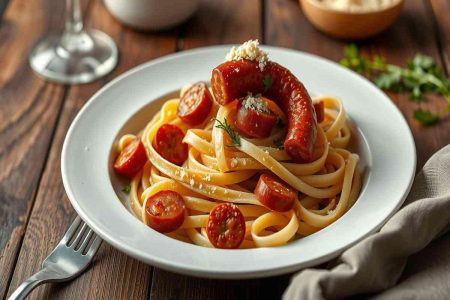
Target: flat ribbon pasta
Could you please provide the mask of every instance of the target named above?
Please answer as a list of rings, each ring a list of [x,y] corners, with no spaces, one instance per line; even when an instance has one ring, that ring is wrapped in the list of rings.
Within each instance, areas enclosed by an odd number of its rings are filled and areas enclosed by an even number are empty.
[[[206,247],[213,247],[206,233],[206,226],[210,211],[219,203],[228,202],[236,204],[246,220],[246,233],[240,248],[266,247],[279,246],[298,238],[312,234],[329,225],[340,217],[356,202],[361,186],[361,176],[358,170],[359,156],[347,149],[351,136],[348,120],[341,101],[331,96],[318,96],[313,101],[323,101],[325,109],[325,118],[318,126],[318,135],[314,151],[314,161],[305,164],[293,163],[285,151],[275,147],[274,143],[285,135],[285,130],[277,127],[268,138],[260,139],[240,138],[240,146],[230,147],[231,142],[225,131],[215,126],[215,120],[227,120],[228,124],[233,124],[237,105],[236,101],[220,107],[215,106],[210,115],[203,123],[195,127],[183,123],[177,116],[178,99],[169,99],[138,135],[145,147],[149,160],[141,171],[132,179],[129,199],[132,211],[143,223],[148,224],[145,210],[147,198],[162,190],[173,190],[182,195],[188,212],[179,230],[166,234],[172,238]],[[282,213],[269,210],[260,203],[252,191],[252,182],[254,175],[262,172],[272,172],[299,192],[299,199],[292,210]],[[183,142],[187,144],[189,149],[188,159],[181,167],[164,159],[154,148],[153,140],[159,127],[167,123],[174,124],[180,127],[185,134]],[[127,134],[120,138],[117,146],[120,151],[137,136]],[[266,100],[269,107],[285,122],[286,118],[275,102]]]

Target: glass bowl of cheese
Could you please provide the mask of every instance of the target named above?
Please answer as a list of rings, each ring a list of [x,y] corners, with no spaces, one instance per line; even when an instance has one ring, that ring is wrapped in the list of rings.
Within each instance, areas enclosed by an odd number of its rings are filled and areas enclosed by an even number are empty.
[[[307,18],[316,28],[325,33],[335,37],[350,40],[363,39],[380,33],[392,25],[399,15],[405,1],[403,0],[299,0],[302,9]]]

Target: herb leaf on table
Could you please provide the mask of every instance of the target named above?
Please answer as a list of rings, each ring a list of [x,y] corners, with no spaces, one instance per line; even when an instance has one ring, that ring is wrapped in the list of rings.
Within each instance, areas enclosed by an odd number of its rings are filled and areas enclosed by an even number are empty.
[[[396,93],[405,92],[409,93],[411,101],[419,102],[426,99],[425,93],[434,93],[443,96],[448,103],[445,109],[440,112],[435,112],[422,108],[416,109],[412,115],[416,120],[425,125],[429,125],[436,124],[441,118],[450,113],[450,78],[446,77],[441,67],[435,61],[432,57],[420,54],[416,54],[413,59],[408,62],[406,68],[387,63],[381,56],[376,55],[371,58],[366,57],[360,54],[358,47],[354,44],[350,44],[344,48],[345,57],[339,62],[344,66],[364,75],[374,82],[379,88]]]

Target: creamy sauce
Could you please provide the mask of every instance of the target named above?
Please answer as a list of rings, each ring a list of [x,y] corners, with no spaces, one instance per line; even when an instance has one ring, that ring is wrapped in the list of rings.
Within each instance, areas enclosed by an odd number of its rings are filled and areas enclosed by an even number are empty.
[[[330,8],[337,10],[351,12],[360,12],[375,11],[383,9],[393,5],[397,0],[315,0],[318,2]]]

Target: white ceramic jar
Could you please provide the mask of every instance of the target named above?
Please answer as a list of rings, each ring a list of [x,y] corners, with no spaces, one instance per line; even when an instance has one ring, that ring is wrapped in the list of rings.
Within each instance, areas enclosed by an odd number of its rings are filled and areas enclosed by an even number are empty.
[[[199,5],[200,0],[104,0],[106,6],[113,16],[114,16],[126,25],[142,30],[160,30],[169,28],[181,23],[190,17],[197,9]]]

